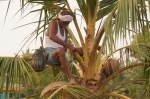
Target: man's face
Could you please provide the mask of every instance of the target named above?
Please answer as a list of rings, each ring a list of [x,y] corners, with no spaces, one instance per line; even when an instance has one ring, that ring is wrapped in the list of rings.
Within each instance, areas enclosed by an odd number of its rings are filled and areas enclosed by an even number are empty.
[[[70,21],[64,21],[60,20],[62,24],[61,26],[65,28],[69,25]]]

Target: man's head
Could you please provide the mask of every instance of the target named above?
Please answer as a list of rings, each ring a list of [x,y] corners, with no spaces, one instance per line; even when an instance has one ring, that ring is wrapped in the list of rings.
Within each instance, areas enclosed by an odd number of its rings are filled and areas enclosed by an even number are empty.
[[[73,19],[72,15],[69,11],[65,10],[63,11],[61,11],[58,15],[59,20],[60,19],[61,26],[64,27],[68,26],[68,25]]]
[[[71,12],[67,10],[64,10],[59,13],[64,16],[65,15],[71,15],[72,16]]]

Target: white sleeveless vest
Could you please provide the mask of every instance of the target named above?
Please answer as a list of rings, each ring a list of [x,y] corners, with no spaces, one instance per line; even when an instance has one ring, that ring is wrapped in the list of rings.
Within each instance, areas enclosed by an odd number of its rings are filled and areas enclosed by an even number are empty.
[[[57,43],[52,40],[47,36],[45,36],[45,48],[48,47],[54,48],[63,47],[63,46]],[[56,21],[57,23],[58,30],[56,36],[60,38],[61,40],[65,41],[66,37],[66,34],[64,30],[64,36],[62,36],[60,32],[60,28],[58,22],[59,21]]]

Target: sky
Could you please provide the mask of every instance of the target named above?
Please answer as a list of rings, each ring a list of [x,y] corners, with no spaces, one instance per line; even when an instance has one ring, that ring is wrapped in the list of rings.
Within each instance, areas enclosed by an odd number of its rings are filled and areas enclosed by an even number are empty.
[[[4,22],[6,14],[8,3],[7,1],[0,1],[0,8],[1,6],[0,13],[0,17],[1,15],[0,21],[1,25],[0,23],[0,48],[1,46],[0,52],[0,56],[15,56],[16,53],[18,53],[19,49],[22,47],[23,43],[20,43],[26,38],[24,37],[28,36],[36,27],[35,23],[34,25],[26,26],[22,28],[17,28],[19,29],[11,30],[26,23],[28,23],[32,21],[32,20],[36,20],[35,14],[33,17],[32,15],[23,19],[20,21],[19,21],[21,18],[21,13],[19,13],[16,15],[14,14],[16,14],[20,7],[19,2],[15,0],[14,1],[11,5],[9,9],[9,11],[5,22]],[[33,48],[37,45],[33,44],[32,44]],[[15,15],[15,18],[14,16]],[[26,51],[26,48],[25,49]]]
[[[26,37],[36,29],[37,25],[38,24],[27,25],[29,26],[22,27],[15,29],[13,29],[19,26],[23,25],[27,23],[29,23],[34,20],[38,20],[39,17],[36,17],[36,14],[28,15],[28,17],[22,18],[23,16],[27,14],[30,9],[25,10],[25,11],[22,15],[21,12],[17,13],[20,7],[20,2],[16,1],[18,0],[13,0],[13,1],[10,6],[6,19],[5,24],[4,22],[6,14],[8,3],[8,1],[0,1],[0,8],[1,6],[0,13],[0,46],[0,56],[15,56],[19,51],[19,55],[20,53],[21,55],[23,50],[25,52],[28,48],[29,46],[30,50],[33,50],[40,47],[41,46],[40,39],[36,39],[38,40],[35,42],[34,42],[28,46],[28,45],[25,46],[21,52],[20,50],[23,44],[22,42],[25,38]],[[76,5],[74,2],[70,2],[70,3],[72,6],[74,10]],[[70,26],[74,28],[73,24],[71,22]]]

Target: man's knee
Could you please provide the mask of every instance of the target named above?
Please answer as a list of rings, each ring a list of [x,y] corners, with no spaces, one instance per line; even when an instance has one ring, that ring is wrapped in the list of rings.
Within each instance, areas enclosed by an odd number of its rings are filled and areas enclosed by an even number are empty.
[[[57,51],[60,57],[61,56],[65,56],[65,52],[64,48],[58,48]]]

